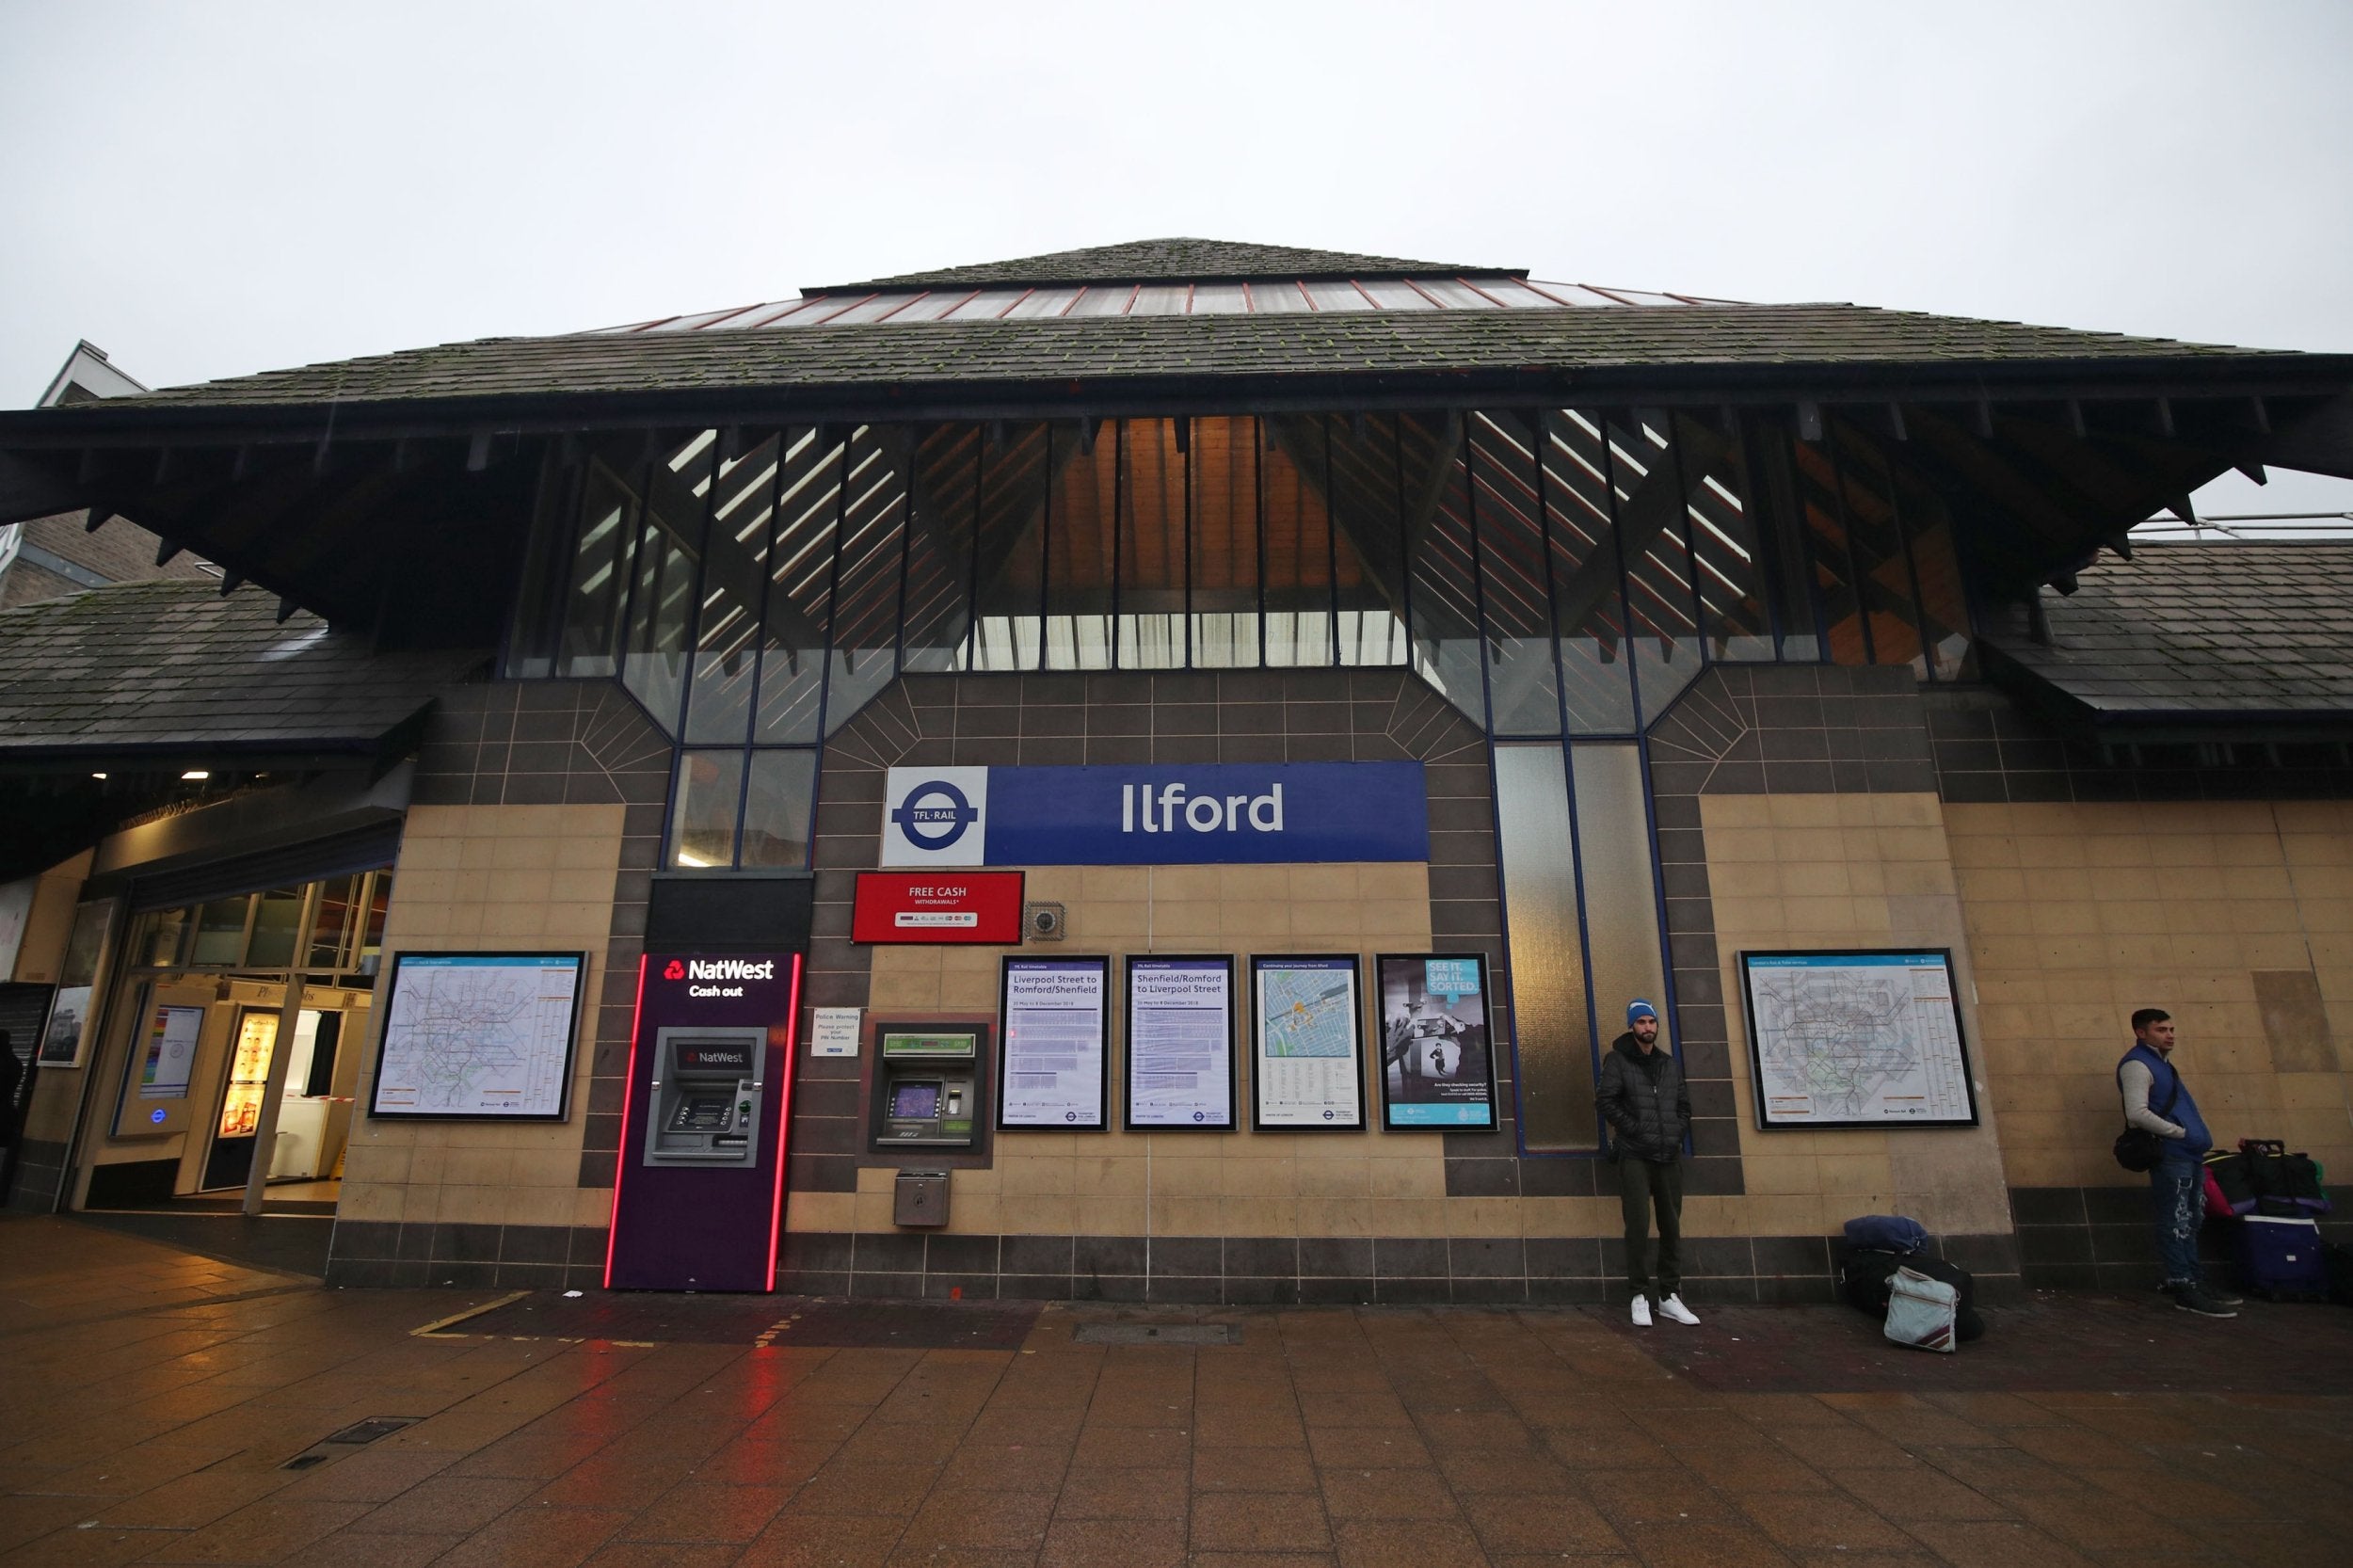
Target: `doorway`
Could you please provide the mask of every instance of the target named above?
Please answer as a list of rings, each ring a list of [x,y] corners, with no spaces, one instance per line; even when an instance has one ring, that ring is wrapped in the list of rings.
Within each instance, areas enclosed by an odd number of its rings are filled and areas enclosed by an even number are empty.
[[[259,1161],[264,1213],[330,1220],[339,1200],[344,1152],[355,1109],[360,1041],[364,1038],[392,889],[392,872],[381,869],[134,913],[128,921],[102,1038],[118,1084],[113,1116],[97,1118],[78,1208],[228,1214],[242,1210]]]

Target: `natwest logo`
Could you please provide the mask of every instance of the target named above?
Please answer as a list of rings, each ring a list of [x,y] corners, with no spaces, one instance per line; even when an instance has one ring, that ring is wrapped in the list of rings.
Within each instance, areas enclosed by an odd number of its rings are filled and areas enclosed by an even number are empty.
[[[685,962],[683,977],[696,981],[769,981],[775,978],[776,965],[774,960],[752,961],[738,959],[695,959]],[[674,962],[664,973],[667,978],[680,979],[678,963]]]
[[[674,959],[668,963],[664,971],[663,978],[667,981],[679,981],[685,978],[685,967],[680,961]]]

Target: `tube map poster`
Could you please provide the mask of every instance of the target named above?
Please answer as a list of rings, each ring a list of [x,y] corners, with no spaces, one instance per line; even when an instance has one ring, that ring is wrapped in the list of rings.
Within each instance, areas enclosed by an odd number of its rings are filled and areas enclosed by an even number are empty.
[[[585,955],[579,953],[457,953],[405,952],[395,955],[370,1115],[562,1120],[567,1112],[580,982]]]
[[[1977,1117],[1946,950],[1838,952],[1743,952],[1741,956],[1759,1127],[1974,1127]]]

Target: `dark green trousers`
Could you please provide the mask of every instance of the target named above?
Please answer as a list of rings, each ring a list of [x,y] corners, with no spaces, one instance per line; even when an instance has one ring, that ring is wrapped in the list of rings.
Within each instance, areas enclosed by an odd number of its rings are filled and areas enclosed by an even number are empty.
[[[1657,1162],[1628,1155],[1618,1160],[1628,1282],[1633,1293],[1649,1295],[1655,1303],[1678,1292],[1680,1282],[1679,1242],[1682,1174],[1680,1161]],[[1655,1212],[1657,1234],[1656,1272],[1648,1266],[1649,1236]]]

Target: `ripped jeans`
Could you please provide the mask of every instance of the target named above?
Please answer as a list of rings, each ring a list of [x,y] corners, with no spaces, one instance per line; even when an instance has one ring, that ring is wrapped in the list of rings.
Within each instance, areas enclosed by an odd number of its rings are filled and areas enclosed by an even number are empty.
[[[2202,1164],[2181,1164],[2167,1160],[2151,1170],[2153,1231],[2166,1288],[2200,1285],[2201,1276],[2198,1245],[2204,1207]]]

